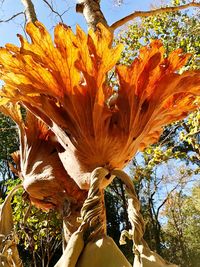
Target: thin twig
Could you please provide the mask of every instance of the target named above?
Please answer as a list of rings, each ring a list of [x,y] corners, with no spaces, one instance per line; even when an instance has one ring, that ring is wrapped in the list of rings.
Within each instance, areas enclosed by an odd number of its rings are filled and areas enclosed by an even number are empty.
[[[53,5],[50,4],[47,0],[43,0],[44,3],[48,6],[52,13],[56,14],[60,19],[60,20],[63,24],[63,20],[62,17],[69,9],[66,10],[61,14],[57,11],[54,9]]]
[[[133,18],[142,17],[148,17],[154,15],[161,14],[159,13],[173,12],[185,9],[191,7],[200,7],[200,3],[192,2],[187,4],[174,7],[166,7],[153,10],[147,11],[136,11],[133,13],[117,21],[110,26],[110,30],[113,31],[115,30],[129,21],[135,19]]]
[[[20,15],[24,15],[24,12],[19,12],[15,14],[9,18],[4,20],[0,20],[0,23],[8,22]]]
[[[176,131],[180,126],[178,125],[176,126],[174,127],[176,128],[172,128],[165,138],[161,141],[159,145],[162,146],[166,144],[167,144],[167,139],[169,139],[171,135],[175,133]]]

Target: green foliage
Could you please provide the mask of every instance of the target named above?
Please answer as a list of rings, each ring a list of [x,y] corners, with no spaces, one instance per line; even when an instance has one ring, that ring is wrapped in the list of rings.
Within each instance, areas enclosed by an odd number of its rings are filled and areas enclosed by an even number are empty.
[[[183,129],[180,133],[180,140],[189,145],[192,149],[191,150],[195,153],[193,153],[190,155],[189,156],[191,161],[193,162],[200,167],[200,110],[198,109],[197,111],[189,115],[186,121],[183,122]],[[196,171],[196,174],[198,174],[200,170],[199,171],[199,167]]]
[[[183,266],[198,266],[200,259],[200,246],[199,248],[200,238],[199,226],[200,218],[200,185],[196,184],[191,190],[190,194],[185,195],[181,191],[174,194],[171,197],[168,201],[165,207],[165,215],[167,219],[167,222],[164,228],[165,233],[167,246],[173,248],[166,253],[171,253],[171,257],[174,261],[176,256],[176,262]]]
[[[35,266],[42,266],[48,267],[53,258],[54,264],[56,259],[60,256],[62,248],[61,249],[62,239],[62,220],[59,214],[53,210],[47,213],[31,205],[26,194],[21,189],[13,198],[12,207],[13,205],[13,217],[14,221],[15,229],[20,240],[21,257],[22,257],[24,264],[29,264],[25,262],[32,257],[32,260],[35,264]],[[11,179],[7,181],[7,185],[8,191],[18,184],[21,183],[20,179],[13,180]],[[26,252],[24,258],[24,251]]]
[[[168,13],[150,17],[144,18],[140,20],[136,23],[132,24],[126,29],[120,33],[116,41],[118,43],[123,43],[125,47],[122,56],[121,62],[126,64],[130,64],[137,54],[140,47],[148,44],[151,40],[156,39],[161,39],[166,49],[167,54],[177,48],[182,48],[184,52],[191,53],[192,57],[188,65],[184,70],[190,68],[196,69],[200,67],[200,63],[199,59],[200,55],[200,17],[199,13],[192,15],[186,12],[176,12],[172,13]]]
[[[11,161],[12,163],[11,153],[12,153],[18,149],[18,143],[19,145],[18,138],[17,128],[16,125],[9,118],[0,113],[0,197],[4,198],[5,197],[5,193],[7,189],[6,183],[7,179],[12,178],[14,178],[14,174],[10,171],[9,164]]]
[[[1,139],[0,146],[0,161],[10,160],[11,162],[11,153],[12,153],[18,149],[19,143],[18,139],[17,126],[12,122],[10,118],[5,116],[1,113],[0,114],[0,141]]]

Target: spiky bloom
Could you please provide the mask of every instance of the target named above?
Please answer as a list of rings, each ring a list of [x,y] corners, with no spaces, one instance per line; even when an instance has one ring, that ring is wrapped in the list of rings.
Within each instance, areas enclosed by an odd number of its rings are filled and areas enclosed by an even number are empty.
[[[89,31],[87,36],[78,26],[75,35],[69,27],[60,24],[55,27],[54,43],[50,35],[41,23],[27,24],[27,32],[31,39],[30,43],[20,36],[21,46],[20,48],[10,44],[0,50],[0,68],[1,78],[5,83],[2,93],[1,103],[20,101],[37,116],[41,118],[52,130],[63,147],[65,152],[60,153],[60,157],[67,172],[77,183],[81,188],[88,187],[89,183],[87,173],[91,172],[96,166],[104,166],[109,169],[118,168],[123,168],[138,150],[156,141],[162,131],[162,126],[185,117],[191,111],[195,109],[200,90],[200,77],[198,71],[187,71],[180,75],[177,71],[188,62],[189,54],[183,54],[179,48],[166,57],[162,43],[158,40],[154,41],[148,46],[142,48],[139,55],[130,66],[116,65],[120,57],[122,46],[112,47],[112,34],[100,24],[97,32]],[[119,80],[118,97],[113,101],[115,90],[110,87],[108,80],[108,72],[115,67]]]

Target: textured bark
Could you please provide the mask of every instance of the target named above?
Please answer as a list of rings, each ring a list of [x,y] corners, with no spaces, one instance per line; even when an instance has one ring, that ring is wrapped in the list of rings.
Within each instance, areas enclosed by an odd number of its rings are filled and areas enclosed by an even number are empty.
[[[88,25],[88,28],[96,29],[96,25],[99,23],[103,23],[107,28],[108,26],[107,22],[101,10],[100,5],[100,1],[98,0],[80,0],[76,6],[76,12],[83,13],[84,16]]]
[[[37,17],[35,11],[34,6],[31,0],[21,0],[21,1],[25,8],[25,12],[27,20],[27,22],[31,22],[35,23],[33,22],[37,21]]]

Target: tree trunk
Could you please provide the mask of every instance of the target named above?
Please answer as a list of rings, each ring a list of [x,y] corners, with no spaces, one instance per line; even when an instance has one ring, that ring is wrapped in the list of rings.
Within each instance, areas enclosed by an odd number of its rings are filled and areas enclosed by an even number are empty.
[[[88,28],[92,28],[92,29],[96,30],[96,25],[99,23],[103,23],[107,28],[108,26],[107,22],[101,10],[100,5],[100,0],[80,0],[78,4],[76,6],[76,12],[83,13],[84,16],[88,25]]]
[[[21,1],[25,8],[25,11],[27,22],[31,22],[35,23],[33,22],[37,21],[37,18],[34,6],[31,0],[21,0]]]
[[[119,179],[120,188],[121,192],[121,197],[123,205],[124,213],[124,218],[126,223],[126,227],[125,229],[127,230],[131,228],[131,225],[128,217],[127,206],[127,202],[125,194],[125,189],[124,189],[122,181]]]

